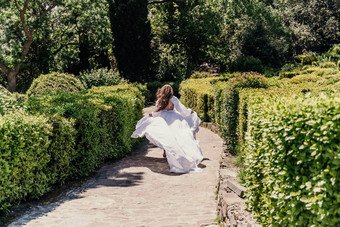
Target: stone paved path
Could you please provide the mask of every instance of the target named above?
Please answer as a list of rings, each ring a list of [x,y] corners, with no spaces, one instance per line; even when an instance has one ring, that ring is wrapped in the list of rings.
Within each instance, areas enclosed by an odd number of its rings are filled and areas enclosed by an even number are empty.
[[[162,156],[163,151],[145,142],[131,155],[119,161],[103,167],[98,171],[97,177],[89,180],[82,186],[83,190],[56,203],[37,207],[33,209],[10,226],[57,226],[133,226],[199,226],[205,224],[213,223],[216,217],[216,189],[220,156],[223,149],[223,142],[217,135],[202,127],[197,135],[205,158],[201,165],[204,169],[203,173],[181,174],[171,174],[166,160]]]

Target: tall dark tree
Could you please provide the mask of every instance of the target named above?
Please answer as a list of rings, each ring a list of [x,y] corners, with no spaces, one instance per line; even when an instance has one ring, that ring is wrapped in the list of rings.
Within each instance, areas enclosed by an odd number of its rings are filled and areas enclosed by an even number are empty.
[[[162,1],[151,1],[153,17],[152,26],[153,24],[153,31],[156,37],[155,41],[159,42],[161,46],[167,44],[172,47],[177,45],[180,46],[180,50],[184,52],[186,77],[190,76],[193,70],[197,70],[201,63],[209,60],[206,53],[207,47],[212,44],[212,39],[220,32],[218,22],[221,18],[214,10],[215,1],[195,0],[168,1],[164,0]]]
[[[109,13],[111,24],[111,28],[113,36],[113,49],[117,64],[118,69],[123,77],[132,81],[140,82],[149,80],[149,71],[151,55],[151,28],[148,16],[148,0],[108,0],[109,4]]]

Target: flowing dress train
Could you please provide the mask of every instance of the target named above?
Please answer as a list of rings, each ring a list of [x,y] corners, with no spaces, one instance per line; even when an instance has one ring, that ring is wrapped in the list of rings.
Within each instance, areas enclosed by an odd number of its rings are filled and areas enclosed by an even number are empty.
[[[170,172],[178,173],[199,172],[202,170],[196,166],[202,161],[203,156],[197,140],[195,139],[194,135],[199,129],[200,120],[196,113],[191,113],[191,110],[186,108],[175,96],[170,101],[174,103],[174,110],[165,110],[157,112],[153,112],[152,116],[145,116],[136,124],[136,129],[132,135],[133,138],[143,137],[144,136],[153,144],[166,151],[166,157],[170,167]]]

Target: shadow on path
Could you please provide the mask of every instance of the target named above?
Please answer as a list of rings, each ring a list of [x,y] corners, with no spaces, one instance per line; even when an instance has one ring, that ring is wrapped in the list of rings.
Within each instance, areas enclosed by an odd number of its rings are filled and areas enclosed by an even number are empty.
[[[53,191],[45,195],[41,200],[26,202],[20,205],[4,218],[0,222],[1,226],[21,226],[52,211],[65,202],[83,198],[80,193],[87,191],[87,189],[101,187],[130,187],[137,186],[143,183],[143,176],[144,172],[137,172],[133,173],[129,172],[124,172],[124,170],[133,167],[144,167],[150,169],[153,173],[162,174],[170,176],[178,176],[182,174],[170,173],[169,170],[169,166],[166,159],[162,157],[160,158],[147,156],[150,149],[159,149],[147,141],[144,141],[139,145],[135,151],[128,156],[123,158],[123,159],[104,164],[97,172],[94,177],[90,178],[86,182],[76,183],[72,187],[64,186],[60,187],[57,191]],[[17,221],[10,224],[9,223],[19,217]],[[205,165],[200,164],[200,168],[205,168]]]

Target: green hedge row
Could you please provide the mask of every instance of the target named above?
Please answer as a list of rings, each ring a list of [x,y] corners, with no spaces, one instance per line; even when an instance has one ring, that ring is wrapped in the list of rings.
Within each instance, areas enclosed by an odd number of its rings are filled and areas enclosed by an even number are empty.
[[[212,77],[208,78],[194,79],[190,79],[183,81],[180,85],[180,90],[181,100],[184,105],[189,107],[193,109],[203,121],[209,121],[214,122],[215,117],[214,110],[215,95],[214,94],[215,90],[213,84],[214,84],[221,79],[217,77]]]
[[[237,109],[239,100],[238,90],[233,83],[227,82],[218,82],[215,87],[215,100],[214,104],[215,118],[215,122],[218,126],[221,137],[224,139],[226,148],[231,154],[236,154],[237,138],[237,133],[236,135],[238,113]]]
[[[29,96],[40,95],[46,93],[67,92],[72,92],[79,91],[84,89],[84,87],[78,78],[71,74],[55,72],[53,72],[49,74],[41,75],[35,79],[30,87],[27,91],[27,95]]]
[[[222,75],[219,77],[210,77],[195,79],[190,79],[181,83],[180,88],[181,100],[183,104],[188,106],[195,110],[203,121],[210,121],[218,125],[221,136],[225,141],[226,147],[230,153],[236,154],[238,149],[238,135],[237,131],[238,125],[239,112],[238,108],[239,104],[239,90],[247,88],[263,88],[268,87],[268,80],[260,74],[255,72],[250,72],[246,73],[240,73],[232,75]]]
[[[244,168],[244,180],[248,189],[246,194],[249,206],[256,216],[260,223],[266,226],[288,226],[292,225],[303,226],[336,226],[339,220],[340,212],[339,206],[340,200],[339,188],[340,166],[340,95],[332,93],[333,97],[325,95],[314,97],[306,96],[301,98],[293,97],[280,98],[253,94],[250,98],[248,121],[248,128],[245,152],[246,156]]]
[[[136,123],[142,116],[142,111],[144,104],[144,98],[141,92],[137,87],[130,85],[119,85],[110,87],[96,87],[82,92],[72,93],[62,93],[51,95],[36,96],[29,99],[27,105],[28,111],[31,113],[46,114],[50,116],[58,115],[67,119],[75,119],[75,128],[77,132],[76,143],[76,154],[72,162],[73,167],[72,172],[75,176],[83,176],[90,173],[104,160],[108,158],[117,158],[122,157],[128,153],[136,140],[131,140],[130,136],[134,130]]]
[[[249,208],[253,210],[261,224],[272,226],[308,225],[313,226],[336,226],[339,215],[338,205],[340,201],[338,190],[338,184],[340,159],[339,154],[340,149],[339,100],[340,83],[336,75],[323,77],[317,80],[302,77],[289,79],[270,78],[265,82],[261,76],[257,82],[252,80],[260,75],[251,76],[251,82],[248,76],[243,75],[228,80],[222,79],[213,83],[205,83],[200,90],[196,88],[204,79],[188,80],[183,83],[188,91],[196,89],[205,94],[207,90],[214,90],[214,121],[218,126],[221,134],[226,143],[229,152],[238,153],[242,163],[247,163],[242,172],[243,180],[249,189],[247,196],[249,203]],[[187,100],[190,96],[189,92],[182,93],[181,100]],[[189,107],[200,101],[195,100],[187,102]],[[253,88],[249,84],[261,85]]]
[[[50,189],[50,186],[56,183],[65,180],[70,174],[69,168],[70,162],[74,154],[75,134],[72,123],[57,116],[53,120],[42,116],[35,116],[24,113],[16,112],[18,113],[11,113],[1,116],[0,121],[0,137],[2,138],[0,144],[0,170],[1,174],[0,181],[0,210],[3,210],[25,198],[35,198],[43,194]]]
[[[0,210],[4,210],[18,202],[26,199],[38,197],[50,189],[53,184],[62,183],[69,178],[75,178],[91,174],[104,160],[122,157],[131,151],[132,146],[137,142],[130,137],[135,128],[136,123],[142,116],[144,101],[141,90],[146,88],[127,84],[108,87],[96,87],[78,92],[48,94],[35,96],[28,98],[26,111],[9,111],[0,117],[0,173]]]

